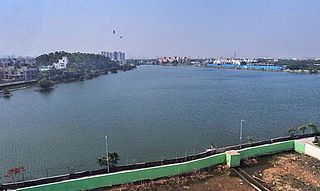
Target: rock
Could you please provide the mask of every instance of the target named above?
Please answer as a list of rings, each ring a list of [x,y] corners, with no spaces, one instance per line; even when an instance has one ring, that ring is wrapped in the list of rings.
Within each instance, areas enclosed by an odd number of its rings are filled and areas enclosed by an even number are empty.
[[[191,188],[188,186],[183,186],[182,188],[185,190],[189,190]]]

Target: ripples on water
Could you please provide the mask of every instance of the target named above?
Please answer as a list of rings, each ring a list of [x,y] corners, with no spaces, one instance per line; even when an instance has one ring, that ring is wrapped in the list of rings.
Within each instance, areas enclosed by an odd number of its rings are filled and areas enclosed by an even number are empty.
[[[122,163],[168,158],[203,151],[212,142],[219,146],[228,145],[238,143],[240,119],[245,119],[244,130],[244,137],[253,136],[255,140],[268,138],[287,134],[286,128],[312,121],[316,122],[320,125],[319,117],[320,113],[320,86],[319,75],[304,75],[283,73],[227,70],[204,68],[148,66],[142,66],[133,71],[104,76],[91,80],[80,82],[60,84],[58,88],[49,93],[35,92],[32,88],[14,92],[14,96],[8,100],[0,98],[0,173],[3,174],[6,169],[20,164],[26,166],[26,176],[30,178],[45,175],[45,168],[49,168],[49,175],[69,172],[66,167],[70,166],[77,170],[92,169],[97,168],[96,158],[104,154],[105,150],[104,136],[109,135],[109,149],[119,153]]]

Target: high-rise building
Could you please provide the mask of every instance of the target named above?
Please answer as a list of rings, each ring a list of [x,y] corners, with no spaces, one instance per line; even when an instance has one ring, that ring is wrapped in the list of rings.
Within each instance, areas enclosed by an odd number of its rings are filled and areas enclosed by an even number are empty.
[[[106,57],[111,59],[112,60],[121,62],[125,60],[125,53],[116,51],[112,52],[106,52],[102,51],[101,54],[102,55]]]
[[[125,60],[125,53],[121,52],[120,60],[121,58],[121,60]]]

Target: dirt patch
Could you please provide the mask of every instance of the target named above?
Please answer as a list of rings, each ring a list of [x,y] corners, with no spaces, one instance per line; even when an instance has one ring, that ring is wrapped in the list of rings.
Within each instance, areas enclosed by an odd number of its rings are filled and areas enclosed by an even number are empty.
[[[228,167],[224,166],[219,166],[219,167],[212,169],[204,171],[195,172],[187,175],[175,176],[170,178],[162,179],[151,181],[142,181],[138,183],[133,184],[129,184],[123,185],[109,189],[113,191],[117,190],[140,191],[177,191],[181,190],[204,191],[252,191],[256,190],[234,174],[229,171]]]
[[[276,190],[291,191],[297,190],[320,191],[320,161],[312,157],[307,156],[302,154],[294,153],[290,152],[267,157],[263,157],[256,159],[257,163],[251,161],[247,162],[247,167],[243,168],[243,169],[254,177],[272,190]]]
[[[320,191],[320,161],[311,157],[293,152],[289,152],[270,156],[260,157],[243,161],[241,167],[244,170],[271,190],[282,191]],[[219,166],[213,169],[191,173],[190,174],[177,176],[150,181],[143,181],[132,184],[128,184],[110,188],[109,190],[136,191],[178,191],[182,190],[203,191],[207,190],[208,191],[252,191],[256,190],[232,172],[227,166]]]

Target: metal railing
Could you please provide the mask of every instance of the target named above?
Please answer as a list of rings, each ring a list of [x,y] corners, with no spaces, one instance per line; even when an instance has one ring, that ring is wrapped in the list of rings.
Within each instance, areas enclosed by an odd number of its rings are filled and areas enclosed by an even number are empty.
[[[231,150],[237,150],[256,146],[292,140],[317,136],[320,136],[320,132],[318,133],[307,134],[301,135],[287,136],[265,140],[255,142],[251,143],[247,143],[214,149],[209,151],[183,157],[173,159],[169,159],[157,161],[137,163],[133,164],[118,166],[114,167],[110,167],[110,173],[115,172],[145,168],[179,163],[195,160],[221,153]],[[14,189],[33,186],[51,183],[80,178],[90,176],[96,175],[107,174],[109,170],[105,169],[101,169],[97,170],[93,170],[77,172],[61,175],[49,177],[42,178],[20,182],[11,183],[7,183],[0,185],[0,190]]]

